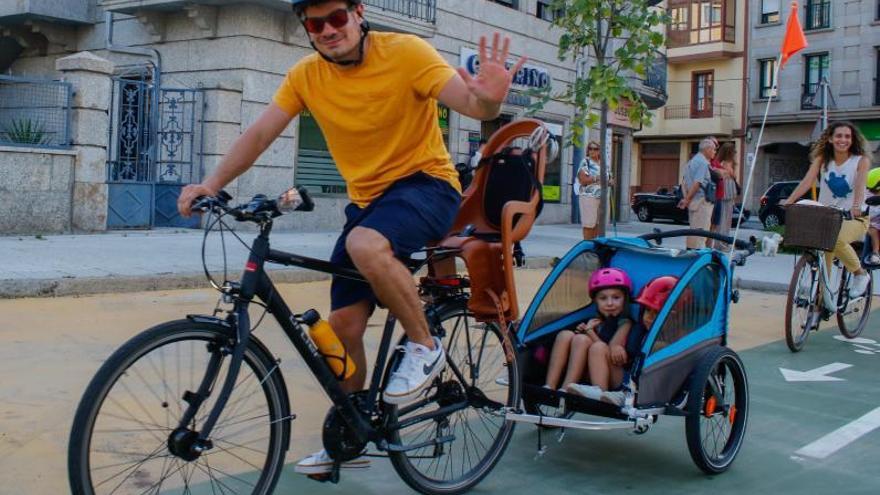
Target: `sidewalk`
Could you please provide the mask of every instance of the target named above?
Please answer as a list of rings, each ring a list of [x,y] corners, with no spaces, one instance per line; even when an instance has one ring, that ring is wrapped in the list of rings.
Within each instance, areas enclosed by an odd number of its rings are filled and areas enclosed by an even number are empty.
[[[4,262],[0,270],[0,298],[79,295],[101,293],[203,287],[207,285],[201,263],[202,231],[171,229],[149,231],[116,232],[87,235],[11,236],[0,237],[0,250]],[[554,257],[560,257],[582,238],[579,225],[563,224],[559,225],[537,225],[523,244],[529,268],[546,268]],[[786,290],[796,258],[790,254],[767,258],[757,254],[748,259],[746,266],[736,268],[740,288],[782,292]],[[321,259],[328,259],[338,232],[279,232],[272,233],[272,245],[278,249]],[[326,279],[327,275],[302,269],[272,266],[273,279],[279,282],[300,282]],[[246,248],[227,232],[225,238],[230,278],[237,278],[246,258]],[[219,234],[214,232],[208,240],[206,251],[209,269],[215,278],[223,278],[222,250]],[[666,231],[684,227],[671,224],[634,222],[617,225],[617,236],[636,236],[658,228]],[[763,231],[744,229],[740,237],[746,239],[751,235],[761,238]],[[665,245],[684,248],[684,242],[684,238],[667,240]],[[238,234],[248,244],[253,240],[254,232],[242,231]],[[614,229],[609,225],[608,236],[614,235]],[[748,227],[757,228],[759,224],[749,222]]]

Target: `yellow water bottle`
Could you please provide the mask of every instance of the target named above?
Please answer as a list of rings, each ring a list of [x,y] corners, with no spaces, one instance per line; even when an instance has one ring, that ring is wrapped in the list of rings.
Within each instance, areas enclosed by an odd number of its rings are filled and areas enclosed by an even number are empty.
[[[328,364],[338,380],[348,379],[355,371],[356,367],[343,345],[329,323],[321,318],[320,314],[315,309],[311,309],[302,314],[302,321],[310,327],[309,331],[309,335]]]

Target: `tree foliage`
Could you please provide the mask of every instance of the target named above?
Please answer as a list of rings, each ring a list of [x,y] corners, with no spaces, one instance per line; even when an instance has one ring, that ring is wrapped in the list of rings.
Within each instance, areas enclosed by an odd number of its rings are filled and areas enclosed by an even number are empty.
[[[582,60],[585,56],[593,59],[590,68],[559,94],[554,94],[546,87],[536,102],[535,109],[542,108],[551,99],[574,105],[578,119],[572,124],[572,139],[576,145],[582,146],[584,125],[592,127],[601,119],[601,103],[607,103],[607,108],[614,112],[622,105],[628,105],[628,117],[633,124],[650,123],[649,111],[635,89],[641,79],[645,79],[658,51],[664,45],[664,36],[658,27],[666,22],[666,12],[650,6],[658,2],[649,0],[553,0],[550,7],[556,15],[551,25],[563,30],[558,42],[558,56],[560,60]]]

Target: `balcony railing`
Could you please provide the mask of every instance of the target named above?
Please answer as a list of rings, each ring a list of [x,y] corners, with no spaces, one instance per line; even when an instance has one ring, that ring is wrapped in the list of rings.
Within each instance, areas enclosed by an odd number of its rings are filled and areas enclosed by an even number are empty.
[[[807,83],[802,86],[801,105],[801,110],[815,110],[823,108],[823,101],[824,95],[822,90],[821,83]]]
[[[690,105],[669,105],[664,108],[664,118],[667,120],[673,120],[697,118],[733,117],[734,105],[731,103],[714,103],[710,109],[697,109]]]
[[[807,2],[805,5],[805,24],[804,29],[807,30],[830,28],[830,17],[831,1],[817,1],[815,2]]]
[[[644,76],[640,76],[634,73],[628,73],[627,76],[629,83],[640,95],[643,102],[652,110],[662,107],[667,102],[667,59],[665,55],[661,53],[656,53],[653,63],[648,67]]]
[[[411,18],[427,22],[432,24],[436,24],[436,0],[363,0],[368,5],[383,10],[393,12]]]

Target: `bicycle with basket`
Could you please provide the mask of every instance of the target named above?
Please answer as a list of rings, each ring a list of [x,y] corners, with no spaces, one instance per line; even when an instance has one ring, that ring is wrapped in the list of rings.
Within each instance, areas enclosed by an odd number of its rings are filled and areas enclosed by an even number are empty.
[[[850,213],[831,207],[801,202],[786,207],[786,228],[784,244],[789,247],[803,248],[803,252],[795,264],[788,290],[785,317],[785,341],[791,352],[798,352],[803,349],[811,332],[819,330],[820,320],[826,321],[835,316],[839,331],[844,337],[852,339],[859,336],[867,324],[872,304],[873,282],[871,276],[864,294],[852,294],[850,289],[854,276],[844,268],[841,261],[836,258],[828,265],[826,261],[826,252],[833,250],[843,221],[850,218]],[[866,236],[864,240],[852,244],[856,252],[870,253],[870,237]],[[864,263],[864,256],[860,256],[862,267],[870,273],[878,267]],[[880,196],[866,200],[869,205],[876,205]]]

